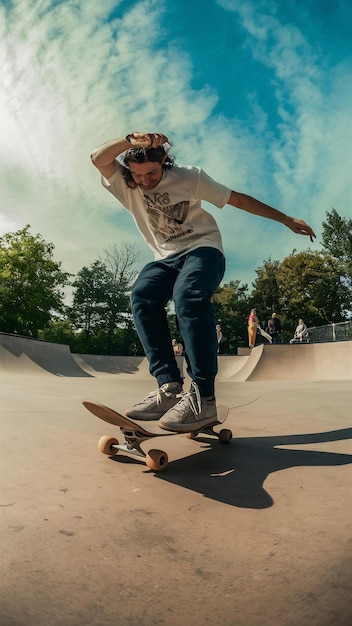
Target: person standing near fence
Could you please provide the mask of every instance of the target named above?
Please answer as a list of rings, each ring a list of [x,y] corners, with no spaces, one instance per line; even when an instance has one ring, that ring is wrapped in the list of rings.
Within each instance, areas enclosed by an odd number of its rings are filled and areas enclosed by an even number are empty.
[[[304,319],[299,319],[299,322],[297,326],[295,331],[294,336],[290,341],[291,345],[293,343],[301,342],[300,343],[308,341],[308,332],[307,327],[303,320]]]
[[[270,336],[272,340],[272,343],[279,343],[280,341],[279,335],[281,332],[281,321],[277,316],[277,315],[274,311],[268,321],[267,329],[266,329]]]
[[[217,339],[218,347],[217,351],[219,354],[220,344],[221,343],[223,336],[221,326],[218,324],[217,323],[216,328]]]

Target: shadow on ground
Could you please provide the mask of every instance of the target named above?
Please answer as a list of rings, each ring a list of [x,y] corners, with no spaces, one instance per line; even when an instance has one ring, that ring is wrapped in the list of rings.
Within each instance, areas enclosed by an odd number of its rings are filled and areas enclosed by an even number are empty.
[[[171,462],[165,471],[155,473],[156,478],[202,494],[206,497],[233,506],[254,509],[261,509],[273,506],[274,501],[264,487],[264,483],[271,473],[295,467],[326,467],[352,464],[352,455],[346,454],[308,450],[296,450],[280,448],[282,446],[303,445],[352,439],[352,428],[327,432],[306,434],[260,437],[236,438],[228,445],[219,445],[217,440],[199,436],[193,444],[203,447],[199,453],[199,446],[196,454]],[[131,459],[124,455],[118,455],[110,458],[118,462],[144,463],[139,460]]]

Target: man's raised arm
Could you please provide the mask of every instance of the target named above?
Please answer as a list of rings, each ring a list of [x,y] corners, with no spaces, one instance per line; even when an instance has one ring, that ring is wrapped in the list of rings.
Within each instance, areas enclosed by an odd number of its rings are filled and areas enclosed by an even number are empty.
[[[91,154],[91,160],[95,166],[105,178],[110,178],[116,170],[116,157],[132,147],[149,148],[156,148],[168,142],[168,138],[161,133],[144,133],[134,132],[122,138],[109,141],[93,150]]]
[[[229,204],[235,207],[253,214],[277,221],[283,224],[297,234],[308,235],[312,242],[316,236],[312,228],[303,221],[297,218],[289,216],[278,210],[248,195],[232,191],[228,203]]]
[[[91,154],[91,160],[95,166],[105,178],[109,178],[116,172],[116,157],[128,149],[131,145],[129,141],[124,137],[119,139],[115,139],[107,142],[93,150]]]

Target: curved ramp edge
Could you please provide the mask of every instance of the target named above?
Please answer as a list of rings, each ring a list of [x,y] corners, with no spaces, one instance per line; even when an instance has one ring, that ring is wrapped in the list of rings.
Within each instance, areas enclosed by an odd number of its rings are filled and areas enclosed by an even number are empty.
[[[19,336],[0,333],[0,368],[3,373],[10,373],[14,371],[21,374],[34,375],[49,373],[57,376],[78,377],[90,377],[91,375],[79,367],[79,366],[73,358],[68,345],[48,342]]]
[[[248,381],[289,380],[316,381],[321,380],[352,380],[352,341],[343,341],[342,342],[309,344],[284,344],[264,345],[260,360],[248,377]]]

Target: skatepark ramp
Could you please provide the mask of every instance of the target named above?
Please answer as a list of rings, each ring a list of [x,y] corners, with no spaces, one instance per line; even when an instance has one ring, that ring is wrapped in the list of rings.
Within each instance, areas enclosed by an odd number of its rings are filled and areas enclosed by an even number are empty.
[[[72,355],[78,366],[92,376],[97,377],[104,375],[110,374],[122,376],[126,375],[129,376],[138,373],[143,377],[150,376],[148,368],[148,363],[146,357],[122,356],[96,355],[81,354],[76,353]]]
[[[79,354],[72,354],[68,345],[43,341],[16,335],[11,335],[0,332],[0,370],[2,374],[41,375],[53,375],[67,377],[89,377],[93,378],[112,375],[117,375],[121,378],[137,375],[139,379],[152,378],[149,372],[148,360],[143,356],[114,356]],[[177,357],[181,373],[183,372],[183,357]]]
[[[299,380],[303,381],[336,380],[352,380],[352,341],[330,343],[308,344],[294,344],[260,345],[251,350],[248,356],[219,356],[218,380],[225,382]],[[2,373],[28,375],[50,374],[58,376],[77,377],[96,377],[116,375],[122,378],[135,376],[139,379],[151,378],[146,357],[131,356],[109,356],[74,354],[70,352],[69,346],[12,335],[0,333],[0,367]],[[182,356],[177,358],[182,376],[186,374],[185,360]]]
[[[256,365],[245,379],[249,381],[292,380],[310,381],[331,380],[352,380],[352,341],[347,341],[330,343],[308,344],[286,344],[262,345],[253,349],[252,353],[260,352],[260,357],[256,359]],[[253,359],[251,354],[249,362]]]
[[[71,354],[69,346],[61,344],[48,342],[25,337],[0,333],[0,367],[2,373],[20,373],[24,375],[52,374],[57,376],[78,377],[90,377],[90,374],[80,368]]]

